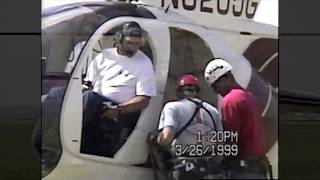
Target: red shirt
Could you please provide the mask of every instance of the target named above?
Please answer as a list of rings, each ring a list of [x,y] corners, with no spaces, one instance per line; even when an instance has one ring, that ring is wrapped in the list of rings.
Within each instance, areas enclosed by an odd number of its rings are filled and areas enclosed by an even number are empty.
[[[261,156],[265,154],[264,145],[264,134],[263,127],[260,120],[260,114],[258,110],[256,101],[252,94],[242,88],[238,86],[231,88],[228,94],[225,95],[222,101],[221,108],[224,130],[231,131],[238,131],[238,142],[235,144],[238,144],[238,155],[242,156],[251,155],[257,156]]]

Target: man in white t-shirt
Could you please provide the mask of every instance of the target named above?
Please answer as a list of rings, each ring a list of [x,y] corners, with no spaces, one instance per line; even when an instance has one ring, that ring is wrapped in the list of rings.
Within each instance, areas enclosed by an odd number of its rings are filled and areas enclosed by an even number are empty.
[[[84,110],[84,128],[90,128],[94,125],[89,125],[99,120],[114,121],[122,128],[126,128],[133,129],[139,117],[141,111],[148,106],[150,98],[151,97],[156,95],[155,78],[154,70],[151,60],[141,51],[139,49],[143,44],[144,32],[140,26],[135,22],[128,22],[123,25],[123,29],[119,32],[116,35],[115,41],[116,47],[107,49],[104,50],[93,59],[88,68],[86,76],[84,80],[83,89],[85,91],[83,96]],[[84,133],[84,139],[89,138],[92,144],[94,138],[86,137],[86,130]]]
[[[157,139],[157,143],[163,146],[169,146],[171,153],[178,159],[182,157],[191,157],[190,161],[201,162],[195,159],[203,157],[210,157],[209,159],[214,166],[218,165],[222,159],[222,157],[211,157],[212,154],[210,149],[207,154],[202,154],[204,149],[208,146],[210,147],[210,143],[206,143],[211,140],[206,140],[205,136],[213,131],[222,131],[223,127],[217,109],[208,103],[204,102],[198,98],[198,93],[200,90],[197,77],[192,74],[184,74],[177,80],[177,93],[178,101],[170,102],[166,103],[161,113],[160,120],[158,128],[160,132]],[[174,177],[178,179],[186,179],[188,176],[189,180],[197,177],[182,171],[181,173],[180,168],[185,172],[185,158],[181,164],[174,164],[174,167],[181,167],[173,171],[179,171],[179,178]],[[196,149],[192,150],[194,145],[196,148],[197,144],[202,151],[196,151]],[[193,175],[196,172],[192,171]],[[204,164],[210,164],[205,162]],[[203,160],[207,161],[208,159]],[[198,174],[199,176],[204,177]]]
[[[83,90],[83,126],[81,148],[81,152],[91,154],[106,156],[112,156],[119,146],[115,145],[117,143],[121,144],[121,137],[125,138],[132,131],[136,124],[142,110],[148,106],[150,98],[156,95],[155,78],[154,71],[151,60],[142,52],[138,49],[144,44],[145,31],[135,22],[129,22],[124,24],[122,30],[116,34],[115,43],[116,47],[104,50],[94,58],[88,68],[87,75],[82,86]],[[60,117],[62,103],[65,90],[65,87],[56,87],[51,89],[42,102],[42,115],[44,120],[42,124],[45,132],[50,132],[48,128],[56,128],[54,132],[58,132],[59,127],[57,121]],[[106,142],[103,138],[110,129],[116,133],[110,133],[120,142]],[[35,143],[41,139],[41,130],[39,125],[35,130],[34,139]],[[47,146],[47,141],[41,145]],[[121,130],[129,130],[127,131],[120,131]],[[120,132],[120,135],[115,135]]]

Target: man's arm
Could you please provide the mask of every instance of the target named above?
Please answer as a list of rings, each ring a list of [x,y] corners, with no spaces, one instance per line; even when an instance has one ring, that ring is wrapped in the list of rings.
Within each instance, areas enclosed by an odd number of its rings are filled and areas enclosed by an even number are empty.
[[[141,111],[147,107],[149,105],[150,97],[146,96],[135,96],[135,97],[128,101],[124,103],[118,105],[121,112],[122,113],[127,113]]]
[[[165,146],[169,145],[172,141],[174,137],[175,133],[175,129],[177,126],[175,119],[176,119],[175,113],[175,109],[173,105],[171,103],[167,103],[164,107],[161,113],[158,129],[161,131],[158,136],[157,139],[157,143],[161,145]]]
[[[174,129],[173,127],[169,126],[168,126],[164,128],[163,129],[159,134],[158,138],[157,139],[157,143],[161,145],[165,146],[169,145],[172,141],[173,139],[175,134]]]
[[[112,119],[116,120],[120,113],[128,113],[141,111],[147,107],[149,105],[150,97],[146,96],[136,96],[130,100],[115,107],[109,109],[101,115],[101,118],[108,117]]]
[[[101,53],[99,53],[90,63],[87,69],[86,76],[83,80],[85,82],[82,85],[83,92],[84,91],[89,89],[93,89],[93,84],[95,83],[95,79],[97,75],[98,72],[99,74],[99,71],[97,67],[97,61],[103,59],[103,54]]]

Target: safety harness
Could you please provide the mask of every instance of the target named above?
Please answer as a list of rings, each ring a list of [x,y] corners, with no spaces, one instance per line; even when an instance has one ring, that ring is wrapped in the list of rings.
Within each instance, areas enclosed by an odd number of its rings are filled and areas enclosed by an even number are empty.
[[[173,160],[171,155],[168,150],[156,143],[156,139],[159,133],[158,130],[157,132],[149,134],[148,141],[150,151],[150,155],[154,176],[155,180],[160,180],[157,172],[157,168],[167,176],[170,180],[174,180],[178,176],[175,172],[171,173],[170,170],[175,169],[180,169],[176,166],[183,165],[186,167],[191,168],[191,165],[198,164],[196,165],[202,166],[206,165],[210,169],[214,169],[213,165],[210,164],[210,157],[200,158],[197,159],[193,158],[180,158]],[[228,165],[224,167],[227,172],[231,167],[234,171],[234,167],[235,168],[240,171],[246,170],[255,171],[253,172],[262,173],[268,175],[269,173],[269,178],[273,180],[272,167],[266,155],[262,159],[256,160],[251,160],[247,158],[239,158],[238,160],[234,160],[232,164],[228,163]],[[178,138],[181,134],[190,124],[193,120],[201,107],[208,113],[212,120],[215,131],[217,127],[212,114],[202,105],[203,101],[199,102],[193,100],[188,98],[188,100],[196,104],[195,110],[188,122],[176,133],[173,139]],[[187,172],[183,169],[180,174],[180,176],[184,176],[184,179],[188,177],[188,178],[195,179],[198,177],[200,178],[204,175],[208,173],[213,173],[206,170],[202,172],[198,167],[197,172],[201,172],[197,174]],[[219,179],[223,179],[223,176],[220,177]],[[167,164],[163,163],[165,162],[170,162]],[[254,167],[258,165],[260,167]],[[197,167],[192,166],[196,169]]]
[[[154,132],[156,133],[150,133],[148,137],[148,141],[150,153],[150,159],[152,164],[153,172],[155,180],[159,180],[158,172],[157,171],[157,167],[171,180],[174,175],[170,174],[170,169],[173,169],[173,164],[177,164],[176,163],[181,160],[172,160],[172,157],[168,155],[168,150],[163,147],[160,146],[155,142],[159,132]],[[211,117],[214,127],[215,131],[217,127],[213,117],[211,113],[202,105],[203,101],[199,102],[193,100],[189,98],[188,99],[188,100],[196,104],[196,107],[194,112],[191,117],[188,121],[175,135],[173,139],[173,140],[179,137],[184,130],[188,127],[195,117],[198,112],[199,112],[200,108],[204,109],[209,115]],[[208,158],[204,159],[202,159],[196,160],[202,163],[200,164],[206,164],[202,162],[208,162]],[[162,163],[167,160],[171,163],[167,164]],[[185,162],[189,159],[185,160],[181,161]],[[164,154],[165,157],[161,156]]]

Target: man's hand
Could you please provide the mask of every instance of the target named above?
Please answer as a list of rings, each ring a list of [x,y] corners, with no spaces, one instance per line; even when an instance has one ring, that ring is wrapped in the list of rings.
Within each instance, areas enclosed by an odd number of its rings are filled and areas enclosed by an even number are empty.
[[[117,122],[117,119],[120,113],[121,112],[119,107],[115,106],[117,107],[112,107],[106,110],[100,117],[101,118],[107,118],[105,117],[112,119],[116,122]]]
[[[152,132],[154,133],[149,133],[149,134],[147,138],[147,142],[150,143],[154,144],[158,144],[157,141],[157,137],[158,139],[159,132]]]
[[[83,84],[82,85],[82,91],[86,91],[90,89],[87,85]]]
[[[85,90],[93,89],[92,82],[88,81],[85,81],[82,85],[82,91],[87,91]]]
[[[159,144],[161,144],[161,140],[163,139],[163,134],[164,133],[160,132],[156,139],[156,142]]]

